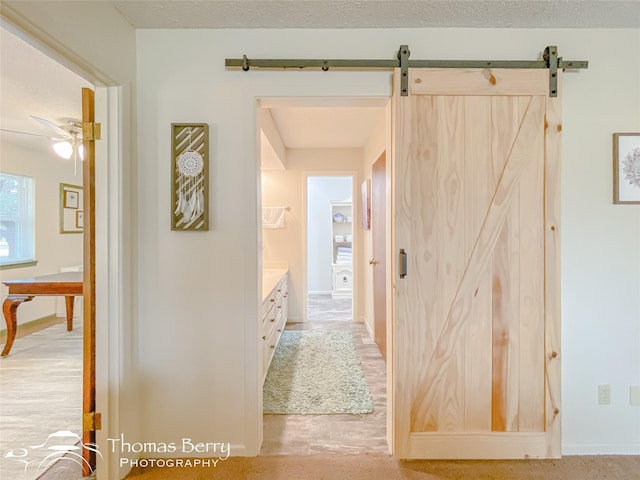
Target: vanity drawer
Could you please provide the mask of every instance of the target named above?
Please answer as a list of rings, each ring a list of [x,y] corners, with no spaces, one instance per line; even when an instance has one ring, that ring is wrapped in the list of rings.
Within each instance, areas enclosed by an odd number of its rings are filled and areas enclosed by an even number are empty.
[[[262,317],[264,318],[268,313],[271,308],[275,305],[277,292],[275,290],[273,291],[272,291],[268,298],[264,300],[262,310]]]
[[[263,370],[263,382],[267,373],[274,354],[287,320],[288,302],[288,290],[287,273],[281,278],[263,303],[263,309],[262,324],[260,332],[261,337],[260,342],[262,350]]]

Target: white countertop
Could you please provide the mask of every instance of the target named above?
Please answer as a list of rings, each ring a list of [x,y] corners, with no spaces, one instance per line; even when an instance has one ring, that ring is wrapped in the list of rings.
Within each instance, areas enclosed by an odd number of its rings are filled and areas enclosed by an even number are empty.
[[[263,301],[268,298],[268,297],[272,291],[285,274],[288,272],[288,268],[282,267],[275,268],[263,268],[263,283],[262,287],[263,297]]]

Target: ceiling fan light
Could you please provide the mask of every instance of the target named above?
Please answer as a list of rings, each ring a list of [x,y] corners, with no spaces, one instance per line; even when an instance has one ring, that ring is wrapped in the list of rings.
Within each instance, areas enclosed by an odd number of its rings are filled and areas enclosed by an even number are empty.
[[[72,155],[73,151],[73,146],[69,142],[63,141],[65,142],[59,142],[54,144],[53,147],[54,151],[61,157],[65,159],[70,159]]]

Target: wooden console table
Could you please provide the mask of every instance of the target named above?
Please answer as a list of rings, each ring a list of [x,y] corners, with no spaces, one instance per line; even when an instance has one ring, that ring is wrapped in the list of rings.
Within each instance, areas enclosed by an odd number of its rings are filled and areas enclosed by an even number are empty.
[[[83,295],[83,272],[65,272],[14,280],[2,281],[8,288],[8,295],[3,304],[3,312],[7,328],[7,339],[3,350],[0,356],[4,357],[8,355],[14,342],[17,330],[17,309],[22,303],[30,301],[36,296],[65,296],[67,324],[67,331],[71,331],[73,327],[73,315],[74,297]]]

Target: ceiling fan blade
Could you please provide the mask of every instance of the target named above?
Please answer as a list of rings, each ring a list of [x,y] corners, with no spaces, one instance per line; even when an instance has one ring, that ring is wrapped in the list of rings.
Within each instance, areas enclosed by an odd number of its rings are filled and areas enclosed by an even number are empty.
[[[29,115],[31,118],[47,128],[53,129],[56,133],[67,139],[72,136],[69,133],[59,126],[48,120],[37,116]]]
[[[26,132],[12,130],[8,129],[0,128],[0,131],[5,132],[18,134],[25,135],[40,137],[45,138],[56,141],[66,141],[66,139],[62,138],[53,137],[45,135],[37,134]]]

